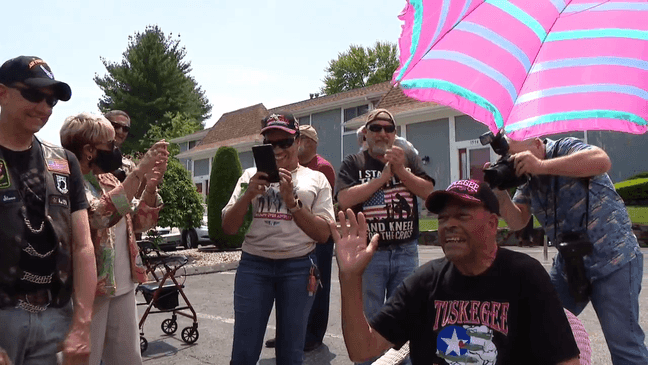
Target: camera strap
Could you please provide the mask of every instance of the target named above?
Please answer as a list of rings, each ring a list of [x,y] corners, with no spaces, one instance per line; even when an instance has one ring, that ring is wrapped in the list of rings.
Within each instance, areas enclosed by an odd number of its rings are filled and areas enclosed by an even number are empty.
[[[553,178],[553,198],[554,220],[554,246],[557,242],[558,222],[557,219],[557,196],[559,192],[558,187],[558,176],[554,175]],[[585,193],[586,195],[586,207],[584,216],[581,218],[581,225],[583,225],[583,218],[585,219],[584,226],[586,232],[588,228],[589,218],[589,211],[590,179],[589,177],[580,179],[584,183],[586,191]],[[557,157],[557,155],[559,144],[562,139],[560,139],[555,142],[554,148],[552,152],[552,159]]]

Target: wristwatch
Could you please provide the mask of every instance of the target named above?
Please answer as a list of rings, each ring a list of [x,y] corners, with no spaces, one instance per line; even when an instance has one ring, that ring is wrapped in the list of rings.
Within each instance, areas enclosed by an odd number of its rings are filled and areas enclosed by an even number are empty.
[[[293,213],[302,209],[303,207],[303,205],[301,201],[296,197],[295,196],[294,202],[295,200],[295,204],[292,208],[288,208],[289,212]]]

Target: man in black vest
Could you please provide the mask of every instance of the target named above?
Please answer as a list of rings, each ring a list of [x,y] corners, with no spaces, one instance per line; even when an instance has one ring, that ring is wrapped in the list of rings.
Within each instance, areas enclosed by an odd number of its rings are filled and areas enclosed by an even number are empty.
[[[78,161],[74,155],[60,147],[41,141],[34,136],[47,122],[58,100],[68,101],[72,95],[69,85],[55,80],[49,65],[37,57],[21,56],[6,61],[0,68],[0,166],[0,215],[3,221],[0,232],[0,364],[55,364],[57,351],[62,351],[65,364],[86,364],[91,350],[89,337],[92,307],[96,286],[96,268],[89,228],[83,181]]]

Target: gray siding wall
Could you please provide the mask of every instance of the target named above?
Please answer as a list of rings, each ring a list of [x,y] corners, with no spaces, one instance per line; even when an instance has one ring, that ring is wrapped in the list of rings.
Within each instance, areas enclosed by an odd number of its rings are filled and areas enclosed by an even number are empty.
[[[341,109],[336,109],[311,115],[311,125],[317,130],[319,142],[318,145],[318,153],[332,164],[336,171],[338,171],[341,164],[342,157],[341,154],[341,134],[340,130],[341,126]]]
[[[479,138],[479,136],[488,131],[487,126],[481,123],[476,121],[472,117],[465,115],[455,117],[455,141],[465,141]]]
[[[343,138],[343,156],[342,160],[346,155],[357,154],[360,149],[360,147],[357,141],[357,136],[354,132],[353,134],[344,135]]]
[[[207,157],[206,159],[202,159],[194,161],[194,169],[193,176],[198,176],[209,175],[209,160]]]
[[[239,153],[239,159],[243,170],[248,169],[246,168],[254,167],[254,160],[252,151],[247,151]]]
[[[612,167],[608,173],[614,183],[625,180],[638,173],[648,171],[648,137],[645,135],[634,135],[626,133],[602,131],[590,131],[588,134],[588,142],[605,150],[611,159]]]
[[[429,156],[430,162],[424,166],[427,173],[436,180],[435,190],[444,189],[450,184],[449,124],[447,118],[407,125],[407,139],[419,150],[419,158]]]

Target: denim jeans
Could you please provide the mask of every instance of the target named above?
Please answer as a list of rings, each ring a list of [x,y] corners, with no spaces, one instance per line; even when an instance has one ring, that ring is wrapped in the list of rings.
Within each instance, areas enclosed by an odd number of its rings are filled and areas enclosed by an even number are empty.
[[[276,310],[276,364],[302,364],[307,320],[315,296],[309,296],[307,288],[312,259],[316,264],[316,258],[313,253],[301,258],[273,260],[253,255],[243,252],[236,275],[234,293],[235,323],[231,365],[254,365],[258,361],[268,320],[274,302]]]
[[[10,308],[0,309],[0,345],[8,354],[14,365],[57,365],[56,353],[61,350],[58,347],[65,338],[71,323],[73,310],[71,302],[61,308],[49,308],[39,313],[31,313],[19,308]]]
[[[648,351],[644,342],[645,336],[639,324],[639,300],[643,271],[643,256],[640,252],[634,259],[609,275],[592,282],[592,290],[590,299],[599,319],[600,324],[611,354],[613,364],[617,365],[624,364],[648,364]],[[551,278],[564,307],[578,316],[586,306],[589,301],[576,303],[570,294],[566,278],[563,274],[563,261],[555,260],[551,272]]]
[[[399,284],[419,266],[417,240],[392,247],[388,249],[376,251],[364,272],[362,281],[363,295],[363,307],[366,318],[370,319],[380,311],[386,301],[395,291]],[[372,360],[361,364],[371,364]]]
[[[331,274],[332,260],[334,245],[333,239],[329,238],[327,242],[323,244],[317,244],[315,251],[317,259],[317,263],[320,273],[322,287],[318,288],[309,316],[306,335],[306,342],[317,343],[322,342],[327,329],[329,314],[331,279]]]

